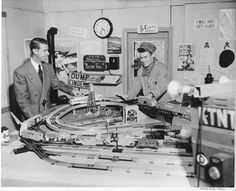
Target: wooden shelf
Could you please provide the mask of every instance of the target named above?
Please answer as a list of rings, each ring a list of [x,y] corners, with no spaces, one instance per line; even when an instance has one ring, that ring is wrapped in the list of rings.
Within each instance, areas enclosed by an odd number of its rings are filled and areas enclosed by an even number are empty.
[[[120,75],[116,75],[100,74],[89,74],[89,78],[85,81],[85,84],[93,83],[95,85],[111,86],[115,86],[121,83],[122,80],[121,79],[122,76]]]

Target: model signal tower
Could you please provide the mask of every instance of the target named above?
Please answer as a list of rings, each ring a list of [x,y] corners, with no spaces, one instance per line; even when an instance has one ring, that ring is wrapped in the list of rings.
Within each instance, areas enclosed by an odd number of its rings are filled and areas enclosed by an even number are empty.
[[[98,110],[96,104],[94,89],[94,86],[91,82],[89,85],[89,92],[87,102],[87,114],[93,114],[97,113]]]

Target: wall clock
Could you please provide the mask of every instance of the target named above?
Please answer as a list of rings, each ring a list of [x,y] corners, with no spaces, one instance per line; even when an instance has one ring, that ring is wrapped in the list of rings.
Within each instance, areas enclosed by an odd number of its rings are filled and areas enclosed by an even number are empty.
[[[108,18],[102,17],[98,19],[94,22],[93,28],[95,35],[102,39],[107,38],[110,36],[113,30],[113,26],[111,21]]]

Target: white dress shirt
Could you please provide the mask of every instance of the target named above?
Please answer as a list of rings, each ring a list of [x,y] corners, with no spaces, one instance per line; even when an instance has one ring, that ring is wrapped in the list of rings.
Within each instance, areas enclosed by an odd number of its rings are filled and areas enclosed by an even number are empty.
[[[31,57],[31,62],[37,73],[38,73],[39,68],[39,64],[41,67],[42,72],[43,70],[42,64],[40,64],[36,63]]]

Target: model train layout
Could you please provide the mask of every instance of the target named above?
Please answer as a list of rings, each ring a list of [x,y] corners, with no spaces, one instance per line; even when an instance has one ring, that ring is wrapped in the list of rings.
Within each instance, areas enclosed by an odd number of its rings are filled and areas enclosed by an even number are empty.
[[[203,104],[198,97],[204,97],[205,90],[199,91],[204,95],[195,95],[190,107],[183,106],[179,104],[160,102],[142,97],[135,100],[126,100],[121,97],[105,97],[101,95],[95,95],[92,86],[87,96],[77,97],[71,98],[68,104],[59,105],[40,115],[37,115],[21,123],[16,119],[21,126],[20,131],[20,139],[26,146],[22,148],[15,149],[15,154],[29,150],[34,152],[42,159],[52,164],[76,168],[81,168],[97,170],[114,170],[114,166],[73,162],[58,161],[58,157],[63,155],[74,157],[80,155],[104,160],[134,162],[134,167],[128,169],[132,170],[137,169],[136,162],[142,159],[149,160],[150,155],[155,158],[161,155],[172,155],[183,156],[194,159],[187,169],[185,177],[197,177],[207,181],[214,186],[234,186],[234,180],[233,176],[234,170],[234,137],[233,135],[235,123],[234,99],[211,98]],[[192,136],[181,140],[175,138],[181,129],[175,129],[171,121],[165,119],[171,119],[175,117],[185,121],[187,128],[191,128]],[[178,152],[170,150],[174,147],[180,149]],[[160,121],[157,116],[164,116],[164,120]],[[146,166],[138,167],[146,172]],[[152,173],[156,173],[158,169],[153,168]],[[216,141],[211,135],[218,137]],[[227,84],[218,86],[220,88],[227,85]],[[120,153],[122,154],[116,155],[110,153]],[[115,168],[120,168],[117,163]]]
[[[21,131],[21,137],[38,142],[46,142],[50,143],[55,142],[77,144],[83,144],[87,145],[92,144],[111,144],[111,138],[115,133],[119,133],[119,143],[125,146],[130,146],[144,139],[143,132],[148,129],[153,129],[161,123],[159,120],[153,119],[147,116],[140,111],[137,105],[130,105],[123,103],[111,101],[96,101],[96,113],[89,113],[87,104],[78,104],[72,105],[68,104],[58,107],[45,117],[39,115],[25,122],[29,128]]]
[[[147,140],[147,144],[144,143],[146,139],[145,134],[145,129],[152,129],[151,137],[154,133],[154,130],[161,122],[153,117],[154,116],[160,114],[167,116],[172,116],[176,115],[185,118],[186,120],[190,120],[190,109],[186,107],[177,107],[173,104],[169,103],[157,103],[156,100],[149,99],[142,97],[125,103],[116,97],[105,97],[101,95],[95,95],[92,84],[91,83],[89,94],[86,96],[70,98],[69,104],[62,105],[57,107],[44,117],[42,115],[38,115],[24,122],[23,128],[21,128],[21,137],[38,142],[60,142],[76,144],[98,144],[103,145],[112,143],[114,138],[114,134],[119,134],[119,143],[124,146],[129,146],[142,145],[142,147],[156,147],[158,140]]]

